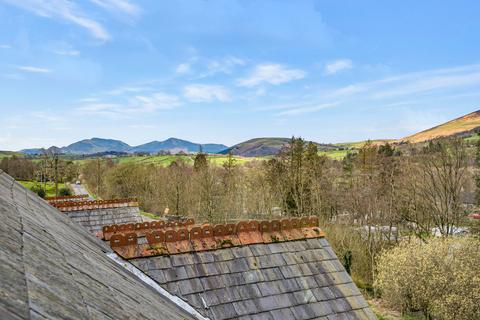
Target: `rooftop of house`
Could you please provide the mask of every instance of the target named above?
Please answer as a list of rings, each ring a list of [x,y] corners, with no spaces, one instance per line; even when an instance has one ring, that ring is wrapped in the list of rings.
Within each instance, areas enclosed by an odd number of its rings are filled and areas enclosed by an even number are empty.
[[[144,221],[140,213],[138,202],[136,199],[123,199],[101,200],[87,200],[82,196],[66,196],[64,197],[57,197],[46,199],[48,203],[55,207],[59,210],[63,212],[75,222],[82,226],[98,237],[102,237],[102,227],[109,225],[116,224],[139,223]]]
[[[6,174],[0,171],[0,246],[0,316],[11,319],[42,318],[76,318],[151,319],[155,318],[180,319],[376,319],[365,300],[327,242],[316,217],[262,221],[251,220],[219,225],[197,224],[191,219],[175,221],[162,221],[123,223],[110,217],[120,210],[139,209],[135,199],[108,201],[85,201],[81,198],[69,199],[49,199],[55,208],[18,184]],[[78,222],[86,216],[86,221],[115,222],[119,224],[104,225],[92,235],[92,225]]]
[[[0,319],[90,319],[94,318],[115,319],[158,319],[160,314],[167,319],[192,319],[195,317],[164,295],[153,289],[110,257],[116,255],[106,244],[34,194],[17,183],[0,169],[0,267]]]
[[[108,226],[103,228],[103,237],[117,253],[141,270],[169,292],[178,296],[191,305],[202,315],[211,319],[376,319],[363,297],[325,239],[324,234],[318,227],[318,217],[305,217],[300,219],[288,219],[268,221],[244,221],[236,224],[204,225],[195,225],[193,221],[174,223],[157,222]]]

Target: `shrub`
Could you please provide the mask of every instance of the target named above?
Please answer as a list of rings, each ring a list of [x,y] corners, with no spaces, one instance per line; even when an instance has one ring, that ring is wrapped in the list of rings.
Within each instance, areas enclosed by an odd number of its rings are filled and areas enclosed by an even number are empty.
[[[71,196],[72,194],[71,190],[68,188],[60,188],[59,191],[59,196]]]
[[[381,255],[378,260],[378,274],[375,284],[380,291],[383,298],[403,311],[421,311],[427,319],[480,319],[480,274],[477,269],[480,264],[480,240],[469,237],[463,238],[441,238],[429,239],[427,243],[419,242],[405,242]]]
[[[33,186],[32,185],[31,190],[34,192],[40,197],[45,199],[46,193],[45,189],[41,186],[37,184]]]

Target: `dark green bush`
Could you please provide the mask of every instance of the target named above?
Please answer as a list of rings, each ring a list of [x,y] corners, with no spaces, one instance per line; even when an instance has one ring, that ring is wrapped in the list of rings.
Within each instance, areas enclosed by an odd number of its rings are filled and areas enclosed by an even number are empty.
[[[59,191],[59,196],[71,196],[72,194],[71,190],[68,188],[60,188]]]
[[[44,188],[39,185],[35,185],[31,187],[31,190],[36,193],[39,197],[44,198],[45,198],[46,194],[46,192]]]

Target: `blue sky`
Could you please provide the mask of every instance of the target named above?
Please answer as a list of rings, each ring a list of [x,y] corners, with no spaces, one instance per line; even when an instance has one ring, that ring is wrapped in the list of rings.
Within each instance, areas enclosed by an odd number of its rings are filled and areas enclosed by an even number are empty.
[[[0,0],[0,150],[17,150],[29,147],[63,146],[80,139],[95,137],[120,139],[132,145],[173,137],[204,143],[213,142],[230,145],[253,137],[294,135],[321,142],[337,142],[379,138],[398,138],[429,127],[480,108],[480,1],[468,1],[347,1],[333,0],[219,1],[47,0]]]

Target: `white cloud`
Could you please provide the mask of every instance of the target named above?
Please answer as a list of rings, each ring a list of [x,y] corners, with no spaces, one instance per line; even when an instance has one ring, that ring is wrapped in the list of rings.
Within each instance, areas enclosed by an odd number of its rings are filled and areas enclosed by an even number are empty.
[[[147,91],[152,90],[152,88],[148,86],[144,86],[140,85],[138,86],[134,85],[132,86],[121,86],[111,90],[107,92],[108,95],[112,95],[114,96],[126,94],[131,93],[138,93]]]
[[[160,92],[147,96],[136,96],[131,100],[132,112],[138,109],[142,111],[149,112],[160,110],[172,109],[176,107],[181,105],[180,101],[176,96],[170,95]]]
[[[0,45],[0,49],[9,49],[12,47],[10,45],[2,44]]]
[[[55,54],[59,55],[68,56],[76,56],[80,55],[80,52],[76,50],[66,50],[64,51],[55,51]]]
[[[480,65],[468,65],[458,67],[437,69],[396,75],[374,81],[358,83],[339,88],[323,94],[324,97],[333,98],[340,98],[344,99],[352,97],[361,98],[387,99],[428,93],[461,88],[465,88],[480,84]]]
[[[40,67],[30,66],[17,66],[17,69],[25,72],[36,73],[50,73],[53,71],[50,69]]]
[[[266,83],[274,85],[285,83],[304,78],[306,76],[306,72],[299,69],[289,68],[283,65],[279,64],[262,64],[256,66],[251,75],[245,78],[238,79],[238,85],[247,87],[251,87]]]
[[[388,98],[430,92],[435,90],[469,86],[476,84],[480,84],[480,72],[472,72],[461,74],[442,75],[438,76],[434,75],[428,77],[416,79],[411,82],[405,84],[401,84],[393,88],[382,90],[374,94],[374,98]]]
[[[246,62],[242,59],[232,56],[228,56],[228,57],[218,60],[214,60],[210,61],[207,65],[208,70],[207,75],[212,75],[218,73],[230,74],[236,66],[242,66],[246,64]]]
[[[129,1],[125,0],[91,0],[91,2],[107,10],[112,11],[118,11],[132,16],[140,14],[141,11],[139,7]]]
[[[353,64],[351,60],[347,59],[339,59],[326,64],[324,70],[324,74],[328,75],[332,75],[337,73],[341,71],[353,68]]]
[[[184,87],[184,96],[189,100],[193,102],[209,102],[214,100],[218,100],[224,102],[230,100],[230,96],[229,92],[225,87],[218,85],[192,84],[194,85],[189,85]]]
[[[181,105],[181,102],[179,98],[175,96],[166,94],[162,92],[156,92],[150,95],[139,95],[131,97],[125,100],[114,102],[110,102],[94,101],[90,102],[84,99],[86,103],[76,108],[76,111],[82,114],[88,114],[108,116],[116,117],[121,116],[127,116],[136,115],[144,113],[151,113],[160,110],[166,110],[175,108]]]
[[[324,104],[321,104],[317,105],[309,106],[291,107],[289,110],[283,111],[277,114],[277,115],[282,116],[291,116],[314,112],[328,108],[334,107],[338,105],[338,103],[328,103]]]
[[[189,63],[182,63],[177,66],[176,71],[177,74],[186,74],[190,72],[191,71],[191,67]]]
[[[24,9],[42,17],[59,19],[70,22],[87,30],[96,38],[103,41],[109,40],[110,36],[103,26],[96,21],[90,18],[73,2],[66,0],[24,0],[20,1],[14,0],[3,0],[11,4]]]

